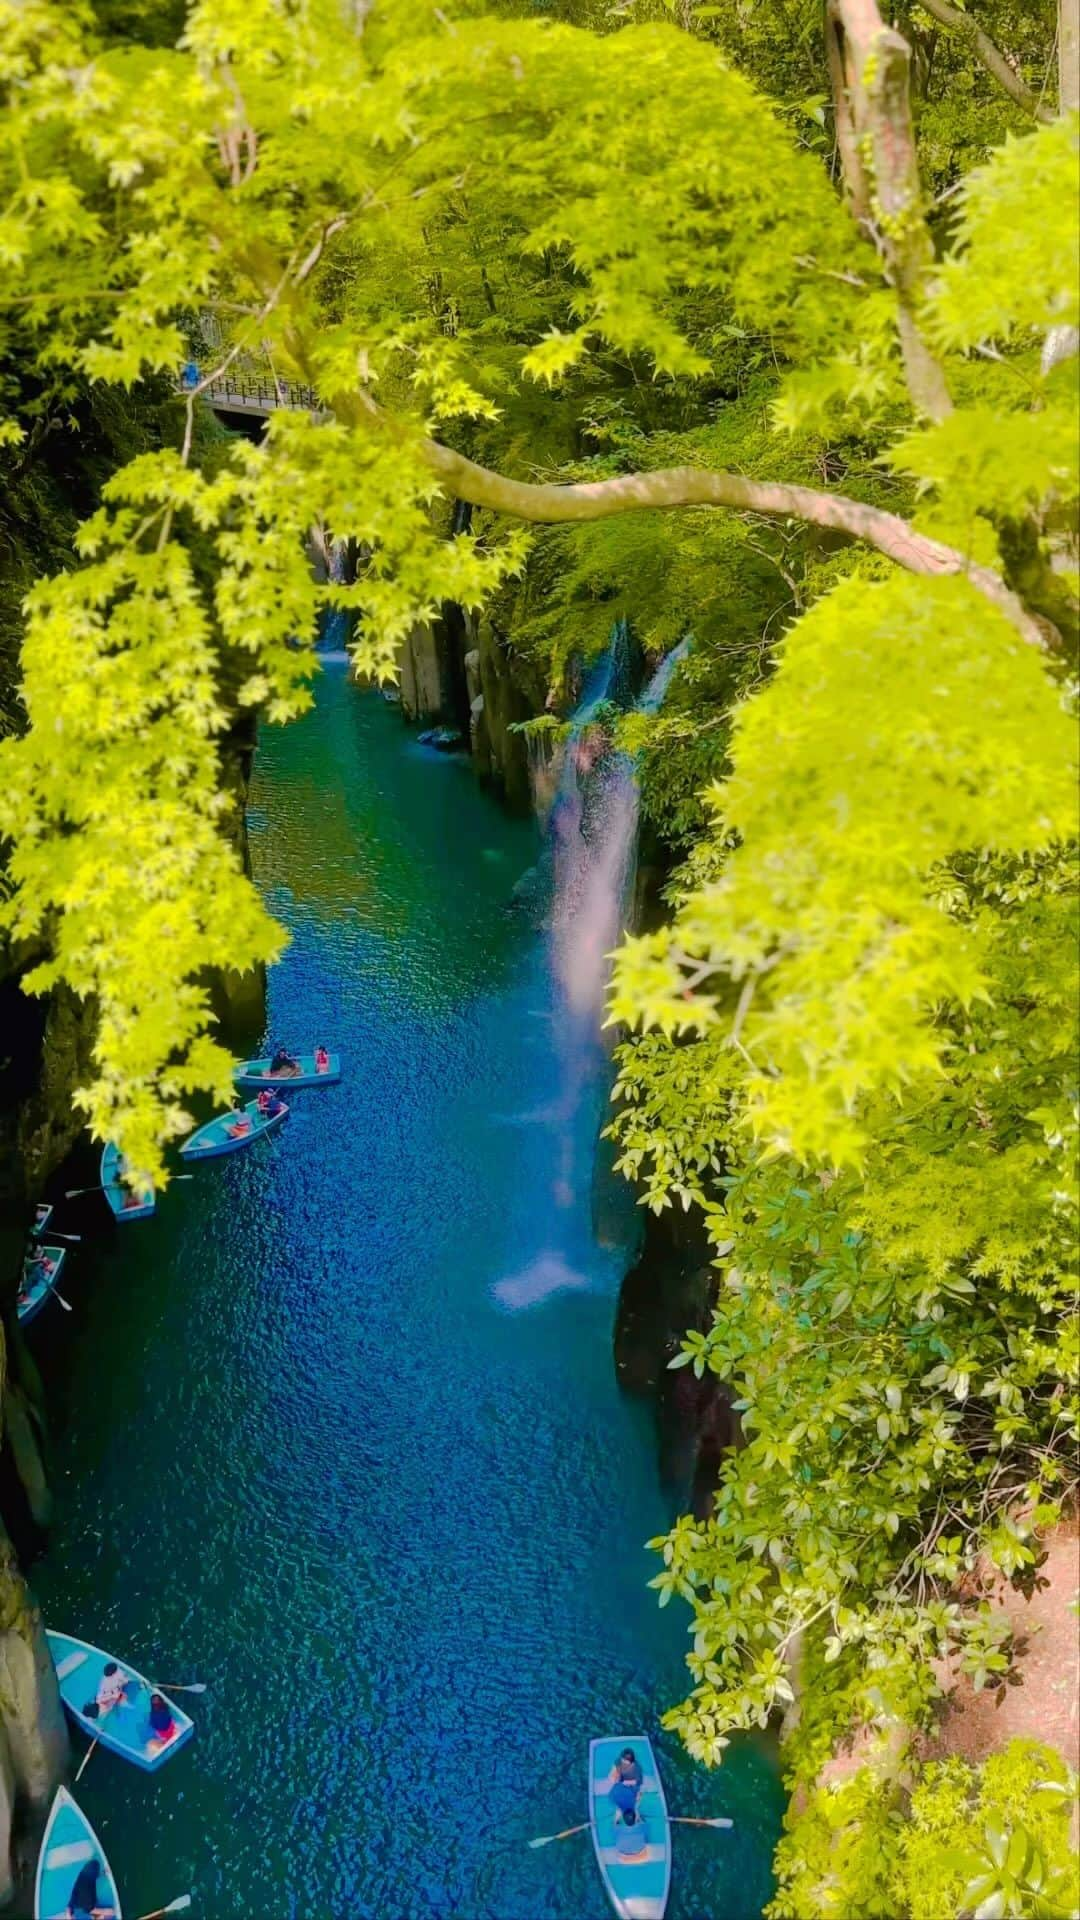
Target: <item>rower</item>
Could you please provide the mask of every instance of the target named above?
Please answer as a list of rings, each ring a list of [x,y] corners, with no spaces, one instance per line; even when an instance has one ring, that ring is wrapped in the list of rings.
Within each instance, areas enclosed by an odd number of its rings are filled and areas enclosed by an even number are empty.
[[[644,1819],[631,1807],[617,1816],[614,1840],[615,1849],[620,1861],[627,1863],[643,1859],[648,1853],[648,1837]]]
[[[103,1871],[100,1858],[94,1856],[82,1866],[71,1889],[64,1920],[99,1920],[110,1920],[116,1909],[110,1904],[103,1904],[99,1896],[99,1877]]]
[[[644,1776],[640,1765],[632,1748],[628,1747],[622,1751],[611,1771],[610,1778],[613,1783],[625,1783],[634,1788],[635,1796],[641,1791]]]
[[[147,1755],[156,1755],[176,1734],[178,1729],[170,1704],[160,1692],[155,1691],[151,1693],[149,1708],[149,1738],[146,1748]]]

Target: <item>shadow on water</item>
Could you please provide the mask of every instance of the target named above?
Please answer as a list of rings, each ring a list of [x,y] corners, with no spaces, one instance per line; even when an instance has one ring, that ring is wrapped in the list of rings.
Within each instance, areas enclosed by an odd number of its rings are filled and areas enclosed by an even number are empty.
[[[167,1192],[154,1219],[83,1244],[68,1290],[75,1312],[43,1324],[38,1342],[56,1415],[57,1529],[33,1577],[49,1621],[129,1654],[151,1676],[208,1681],[194,1742],[153,1781],[98,1753],[78,1791],[112,1858],[129,1915],[153,1909],[189,1887],[207,1920],[451,1916],[464,1920],[600,1919],[607,1907],[585,1837],[532,1853],[524,1841],[581,1819],[590,1734],[648,1729],[684,1686],[685,1617],[656,1610],[644,1540],[668,1525],[648,1411],[619,1396],[611,1362],[612,1313],[626,1250],[593,1240],[583,1119],[569,1205],[557,1201],[566,1080],[553,1037],[564,1011],[548,945],[506,907],[515,881],[537,857],[532,828],[503,818],[461,764],[407,742],[392,711],[331,666],[321,677],[315,714],[262,738],[251,801],[254,873],[292,942],[271,981],[269,1038],[337,1047],[346,1067],[342,1086],[296,1095],[284,1130]],[[670,1914],[755,1920],[767,1895],[779,1795],[768,1754],[747,1743],[718,1775],[704,1776],[665,1735],[659,1743],[673,1807],[733,1814],[734,1834],[679,1833]],[[605,1061],[594,1048],[585,1091],[601,1099]]]

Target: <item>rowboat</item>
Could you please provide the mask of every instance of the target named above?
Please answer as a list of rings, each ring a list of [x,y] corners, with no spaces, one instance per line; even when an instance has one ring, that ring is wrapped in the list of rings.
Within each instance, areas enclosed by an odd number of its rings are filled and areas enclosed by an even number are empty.
[[[148,1772],[155,1772],[193,1735],[194,1722],[169,1700],[174,1730],[163,1738],[155,1737],[148,1722],[152,1685],[128,1664],[115,1661],[109,1654],[81,1639],[51,1630],[45,1630],[64,1705],[71,1717],[89,1737]],[[123,1696],[113,1705],[98,1706],[98,1694],[115,1691],[118,1681],[126,1682]],[[105,1674],[106,1665],[115,1669],[110,1677]]]
[[[34,1319],[46,1303],[59,1277],[66,1255],[66,1249],[55,1245],[42,1245],[24,1259],[23,1280],[17,1299],[17,1319],[24,1326]]]
[[[53,1212],[53,1206],[48,1203],[38,1203],[35,1210],[35,1220],[32,1232],[33,1237],[39,1238],[45,1230]]]
[[[671,1838],[665,1797],[649,1738],[639,1735],[592,1740],[589,1749],[589,1794],[590,1826],[596,1858],[611,1904],[619,1920],[662,1920],[668,1901],[671,1873]],[[632,1749],[642,1771],[643,1782],[636,1809],[644,1822],[644,1846],[641,1859],[623,1860],[615,1850],[615,1809],[609,1798],[616,1758],[626,1749]]]
[[[275,1073],[271,1071],[271,1057],[243,1061],[234,1071],[234,1080],[237,1086],[245,1088],[268,1086],[308,1087],[335,1083],[340,1080],[341,1068],[340,1055],[330,1054],[328,1067],[322,1072],[316,1067],[314,1054],[302,1054],[295,1056],[299,1072]]]
[[[46,1826],[38,1859],[35,1884],[34,1920],[52,1920],[68,1914],[78,1878],[92,1862],[97,1861],[96,1887],[90,1889],[88,1874],[83,1884],[87,1893],[86,1908],[113,1915],[120,1920],[121,1909],[115,1880],[94,1830],[69,1792],[61,1786],[56,1792]]]
[[[101,1161],[100,1180],[107,1201],[118,1220],[129,1221],[151,1216],[155,1209],[155,1196],[152,1188],[143,1189],[141,1193],[133,1191],[122,1178],[126,1166],[116,1145],[109,1144],[103,1150]]]
[[[180,1154],[189,1159],[203,1159],[229,1153],[251,1144],[254,1140],[281,1123],[288,1113],[288,1106],[283,1104],[277,1113],[268,1116],[260,1115],[256,1101],[250,1101],[242,1108],[250,1123],[249,1127],[241,1133],[231,1131],[237,1124],[237,1113],[230,1111],[219,1115],[194,1132],[180,1147]]]

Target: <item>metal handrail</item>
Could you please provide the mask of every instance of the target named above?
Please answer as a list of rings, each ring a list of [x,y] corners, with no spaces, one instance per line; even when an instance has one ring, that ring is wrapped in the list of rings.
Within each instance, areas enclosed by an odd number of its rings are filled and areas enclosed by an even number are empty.
[[[213,380],[201,388],[202,393],[226,402],[230,399],[265,403],[270,410],[284,406],[291,409],[313,410],[318,404],[314,390],[308,386],[285,382],[277,382],[264,376],[223,376]],[[180,391],[189,391],[181,380]]]

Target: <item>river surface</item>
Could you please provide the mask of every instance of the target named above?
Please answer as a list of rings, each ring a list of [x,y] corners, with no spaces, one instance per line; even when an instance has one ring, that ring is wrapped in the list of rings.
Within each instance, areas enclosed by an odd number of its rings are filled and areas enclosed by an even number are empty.
[[[584,1819],[587,1740],[596,1733],[650,1731],[683,1689],[686,1610],[659,1611],[645,1583],[658,1565],[643,1543],[668,1525],[674,1502],[658,1481],[651,1410],[620,1395],[612,1368],[612,1323],[625,1246],[599,1246],[591,1230],[589,1133],[604,1090],[602,1064],[577,1062],[577,1138],[566,1142],[567,1058],[545,944],[510,895],[538,851],[533,828],[507,819],[462,762],[420,748],[381,697],[357,692],[330,662],[311,716],[262,736],[249,808],[255,878],[292,940],[270,983],[269,1039],[302,1048],[320,1039],[344,1056],[341,1087],[299,1093],[277,1134],[170,1187],[153,1220],[107,1230],[102,1202],[85,1203],[84,1240],[64,1280],[74,1313],[43,1316],[34,1334],[55,1420],[56,1531],[32,1578],[49,1622],[126,1655],[155,1680],[208,1682],[193,1742],[152,1780],[99,1750],[77,1790],[107,1849],[130,1917],[192,1890],[192,1920],[601,1919],[608,1909],[586,1834],[534,1852],[525,1841]],[[671,1919],[756,1920],[767,1896],[780,1799],[769,1755],[747,1742],[716,1775],[689,1765],[672,1736],[657,1738],[672,1810],[734,1816],[733,1833],[676,1829]]]

